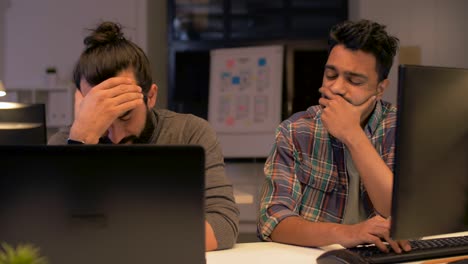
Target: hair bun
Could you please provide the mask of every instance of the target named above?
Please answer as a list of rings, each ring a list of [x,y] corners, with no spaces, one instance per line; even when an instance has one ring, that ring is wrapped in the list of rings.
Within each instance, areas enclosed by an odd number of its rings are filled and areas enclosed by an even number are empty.
[[[94,47],[105,45],[110,43],[114,43],[124,39],[124,35],[122,31],[122,27],[118,24],[113,22],[103,22],[94,30],[90,30],[93,32],[83,40],[87,50]]]

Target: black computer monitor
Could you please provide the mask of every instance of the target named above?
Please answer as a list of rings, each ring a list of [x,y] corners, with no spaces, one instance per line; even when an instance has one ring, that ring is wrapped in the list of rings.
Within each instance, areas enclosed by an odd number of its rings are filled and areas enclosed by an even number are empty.
[[[203,147],[197,146],[113,145],[81,145],[37,146],[0,146],[0,241],[16,246],[20,243],[30,243],[39,248],[42,255],[48,258],[50,264],[100,264],[105,263],[120,264],[137,263],[141,264],[160,263],[205,263],[204,216],[204,193],[205,159]]]
[[[398,97],[398,109],[396,137],[396,153],[392,210],[391,233],[393,238],[398,239],[419,238],[424,236],[468,231],[468,69],[402,65],[399,68]]]
[[[45,115],[45,104],[26,104],[20,103],[0,102],[0,145],[25,145],[46,144],[47,138]]]

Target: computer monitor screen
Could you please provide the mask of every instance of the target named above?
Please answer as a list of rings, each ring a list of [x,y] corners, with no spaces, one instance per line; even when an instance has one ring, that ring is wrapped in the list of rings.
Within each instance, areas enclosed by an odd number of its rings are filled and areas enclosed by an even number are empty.
[[[397,126],[396,137],[396,153],[392,211],[392,220],[391,233],[393,238],[400,239],[416,238],[431,235],[468,231],[468,69],[463,69],[423,66],[401,65],[399,69]]]
[[[143,264],[158,263],[205,263],[204,220],[204,149],[198,146],[106,145],[37,146],[0,146],[1,171],[0,176],[0,241],[16,246],[20,243],[30,243],[39,248],[42,255],[48,258],[50,264],[96,264],[109,263],[118,264],[139,263]]]
[[[0,145],[23,145],[46,144],[47,137],[45,115],[45,104],[29,104],[0,102]]]

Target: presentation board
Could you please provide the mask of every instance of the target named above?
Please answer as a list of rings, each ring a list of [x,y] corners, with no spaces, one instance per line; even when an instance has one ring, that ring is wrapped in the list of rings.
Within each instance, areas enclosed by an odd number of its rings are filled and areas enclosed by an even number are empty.
[[[267,157],[274,139],[275,130],[281,121],[281,105],[283,74],[283,46],[260,46],[242,48],[216,49],[211,51],[209,105],[208,119],[216,131],[222,146],[225,157]]]

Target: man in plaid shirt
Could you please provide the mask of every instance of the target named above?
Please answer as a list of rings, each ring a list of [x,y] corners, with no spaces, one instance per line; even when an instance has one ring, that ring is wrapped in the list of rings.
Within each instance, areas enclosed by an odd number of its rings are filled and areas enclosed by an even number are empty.
[[[389,103],[381,100],[383,94],[389,83],[388,75],[398,48],[398,39],[388,34],[383,25],[366,20],[355,22],[344,22],[331,29],[329,39],[329,55],[325,68],[322,86],[319,90],[322,95],[317,106],[312,106],[305,111],[297,113],[281,123],[276,132],[276,141],[264,167],[266,178],[263,186],[258,223],[258,235],[264,240],[298,245],[318,247],[337,243],[347,248],[366,243],[373,243],[383,251],[388,251],[381,239],[388,241],[395,252],[407,251],[411,249],[408,243],[394,241],[389,238],[391,201],[393,182],[393,170],[395,143],[396,108]]]

